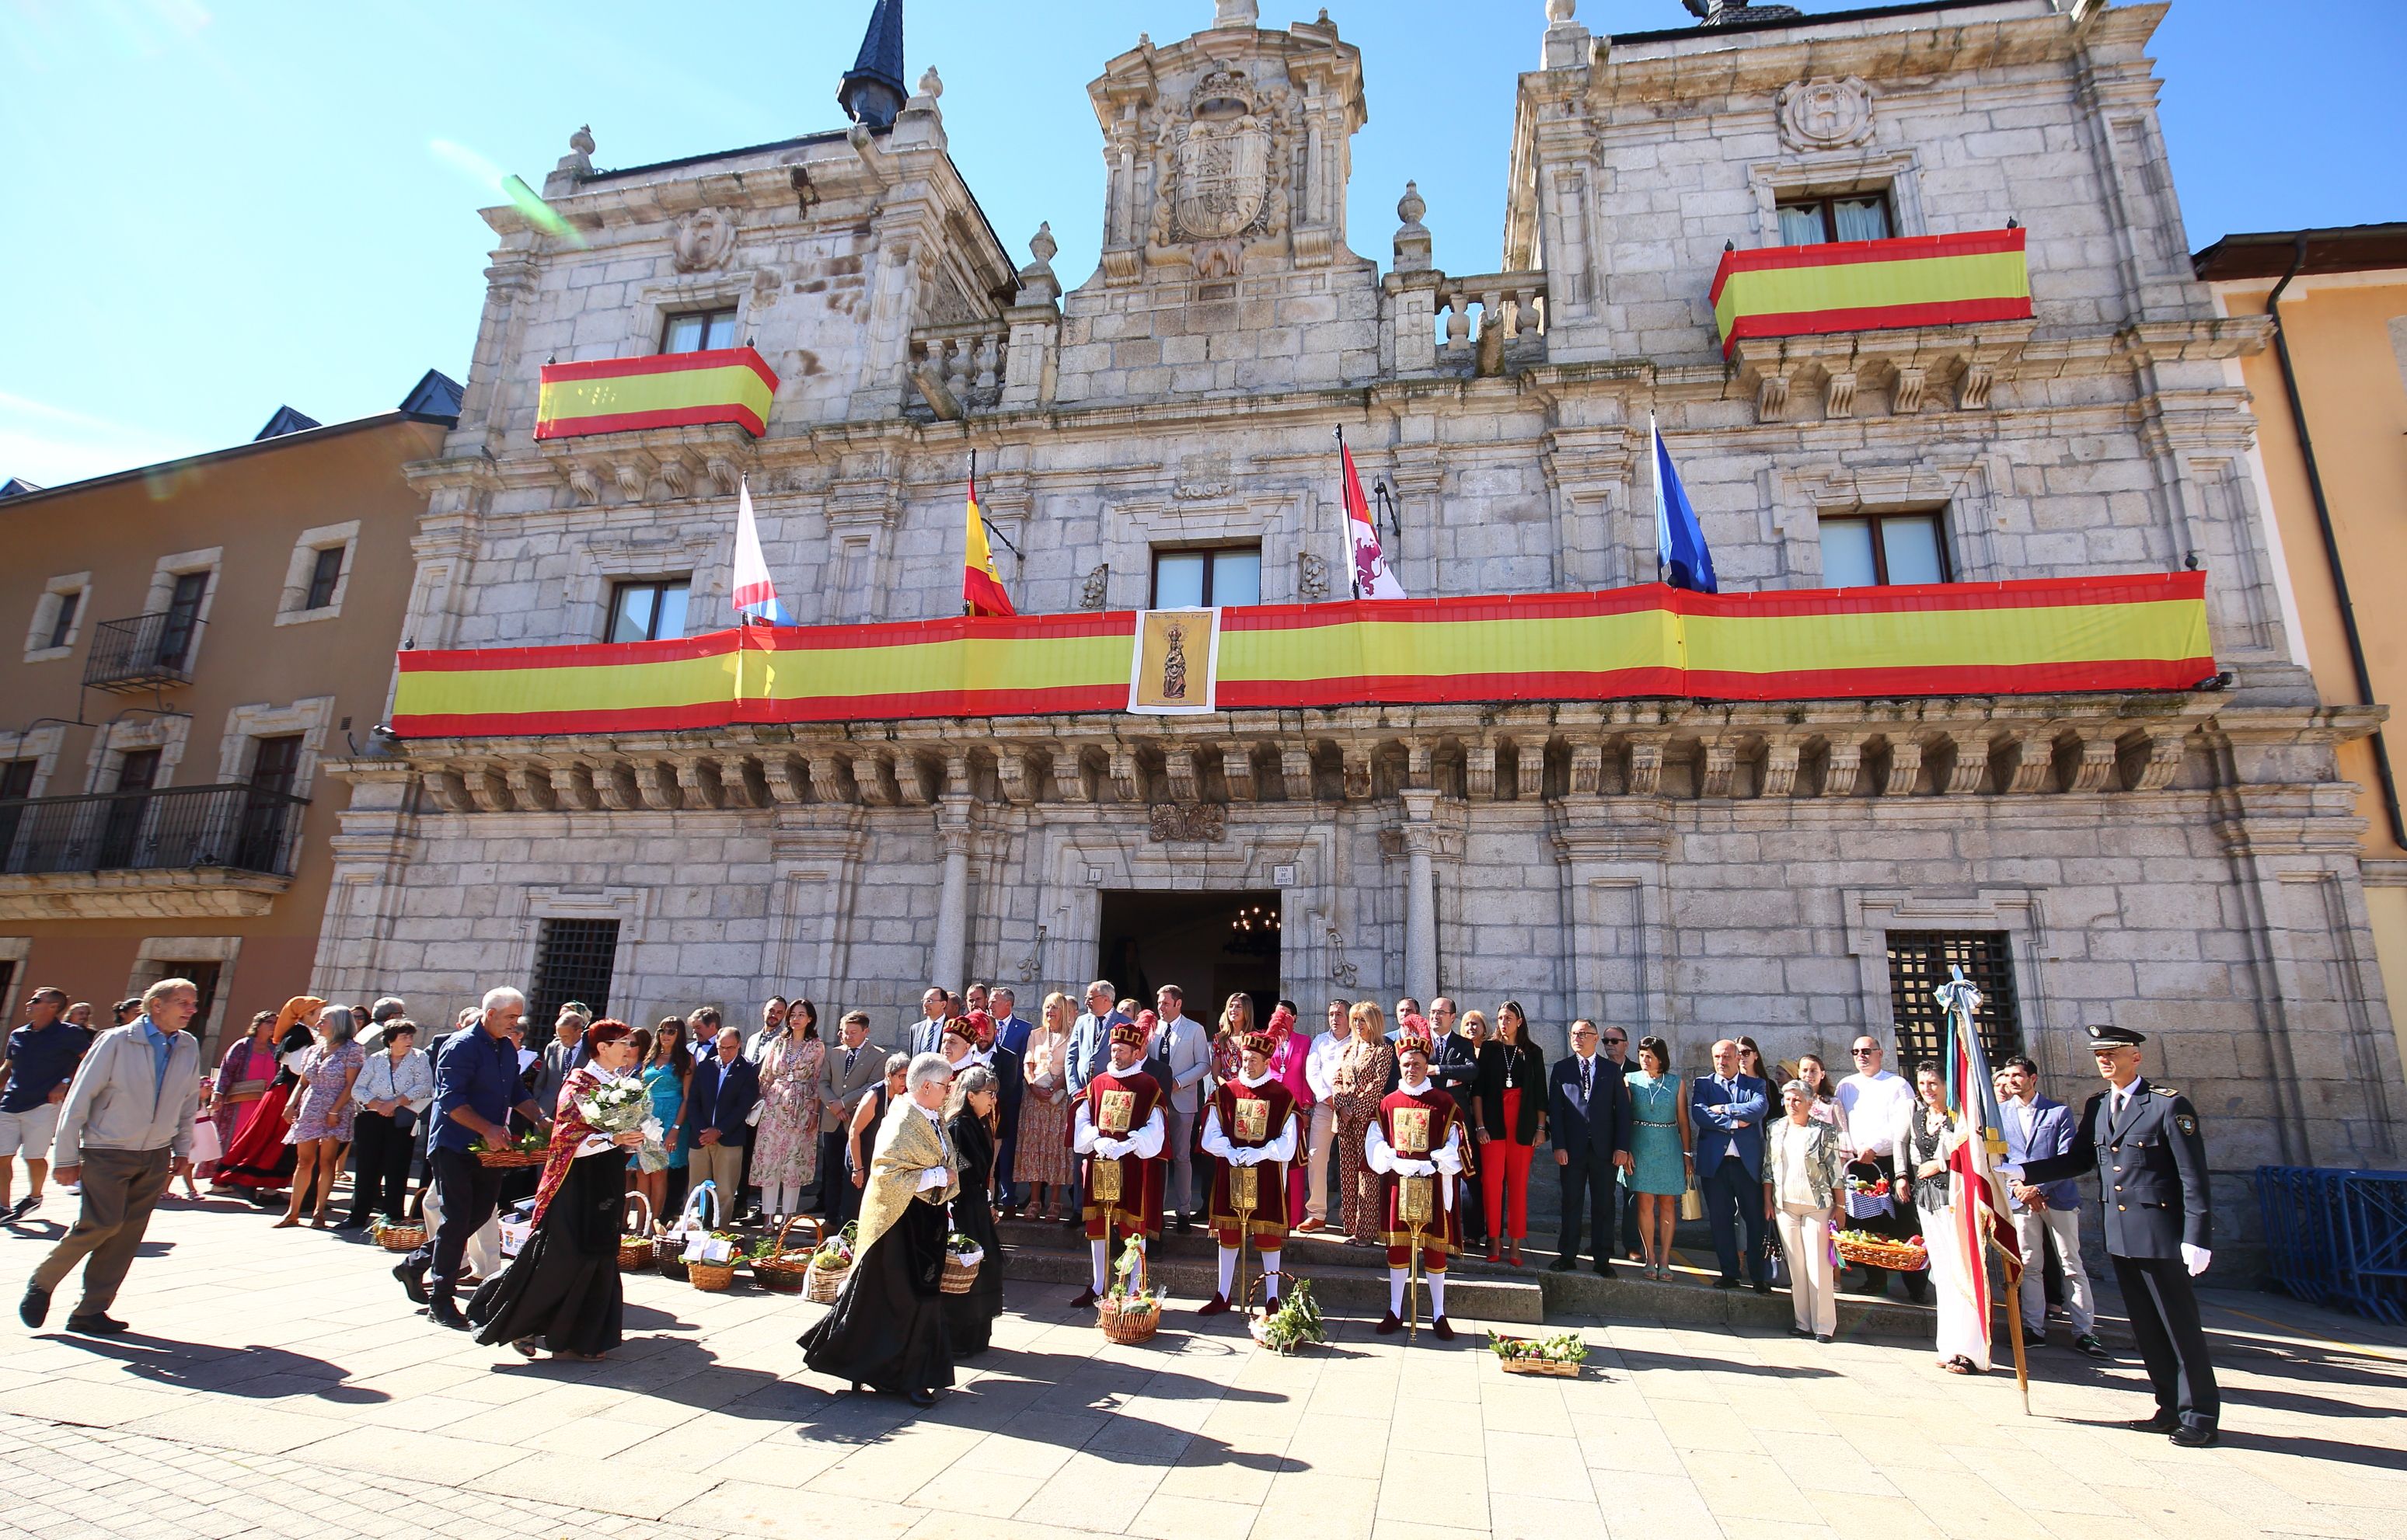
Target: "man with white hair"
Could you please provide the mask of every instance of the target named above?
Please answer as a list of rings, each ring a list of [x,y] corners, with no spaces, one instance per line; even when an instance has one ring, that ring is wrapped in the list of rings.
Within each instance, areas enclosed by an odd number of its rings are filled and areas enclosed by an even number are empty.
[[[738,1186],[751,1126],[750,1114],[760,1099],[760,1067],[742,1057],[743,1035],[736,1027],[723,1026],[716,1037],[711,1053],[697,1059],[690,1082],[683,1119],[685,1126],[695,1131],[689,1160],[691,1184],[695,1188],[711,1181],[719,1204],[718,1218],[732,1223],[739,1195]]]
[[[153,1208],[173,1177],[188,1175],[200,1076],[198,1042],[185,1028],[199,1008],[198,987],[178,978],[160,981],[144,993],[135,1020],[102,1034],[80,1062],[63,1104],[53,1143],[53,1171],[62,1184],[81,1183],[80,1208],[76,1225],[36,1267],[21,1304],[20,1317],[30,1329],[43,1325],[52,1292],[79,1261],[85,1263],[80,1304],[65,1323],[70,1331],[87,1334],[122,1334],[127,1325],[107,1314],[140,1245]]]
[[[527,1008],[520,991],[504,985],[486,992],[477,1025],[459,1031],[445,1042],[435,1066],[429,1165],[441,1212],[440,1223],[429,1242],[408,1255],[392,1271],[411,1299],[425,1306],[431,1320],[450,1329],[467,1331],[471,1324],[454,1302],[466,1244],[492,1217],[505,1172],[480,1164],[472,1151],[478,1141],[499,1149],[513,1143],[507,1124],[514,1110],[548,1131],[550,1114],[522,1092],[517,1051],[511,1036]]]

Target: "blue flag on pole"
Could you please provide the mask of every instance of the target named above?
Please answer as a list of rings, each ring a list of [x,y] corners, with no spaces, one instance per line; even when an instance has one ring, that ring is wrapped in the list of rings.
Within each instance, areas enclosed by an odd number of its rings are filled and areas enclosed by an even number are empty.
[[[1656,502],[1659,578],[1675,587],[1709,593],[1717,592],[1717,585],[1709,551],[1698,518],[1650,414],[1650,430],[1656,471]]]

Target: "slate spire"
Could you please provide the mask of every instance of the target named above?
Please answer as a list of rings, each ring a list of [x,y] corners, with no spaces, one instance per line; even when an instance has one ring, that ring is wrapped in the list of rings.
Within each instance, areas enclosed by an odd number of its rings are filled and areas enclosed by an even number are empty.
[[[852,69],[844,76],[838,92],[839,103],[853,120],[872,128],[890,127],[907,99],[904,82],[903,0],[876,0],[861,49]]]

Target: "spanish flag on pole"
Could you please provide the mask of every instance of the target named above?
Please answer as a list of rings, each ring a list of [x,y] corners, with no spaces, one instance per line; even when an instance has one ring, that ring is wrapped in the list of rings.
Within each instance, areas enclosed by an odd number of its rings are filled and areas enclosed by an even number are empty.
[[[965,559],[963,581],[963,614],[972,616],[1009,616],[1017,615],[997,572],[976,494],[974,461],[967,494]]]

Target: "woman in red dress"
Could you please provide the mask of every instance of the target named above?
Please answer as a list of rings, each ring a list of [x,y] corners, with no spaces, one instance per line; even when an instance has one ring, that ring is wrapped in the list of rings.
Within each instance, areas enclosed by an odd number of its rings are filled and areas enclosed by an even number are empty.
[[[316,1041],[310,1026],[326,1002],[315,996],[292,996],[278,1013],[273,1029],[281,1067],[223,1155],[211,1185],[272,1194],[289,1185],[297,1157],[293,1147],[284,1143],[287,1125],[283,1111],[299,1080],[299,1065]]]

